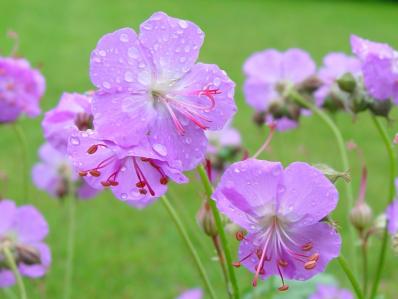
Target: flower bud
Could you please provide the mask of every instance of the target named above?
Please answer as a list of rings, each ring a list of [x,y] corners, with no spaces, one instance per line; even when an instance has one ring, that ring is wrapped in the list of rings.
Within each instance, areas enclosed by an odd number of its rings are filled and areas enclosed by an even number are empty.
[[[373,113],[375,115],[380,116],[387,117],[392,107],[392,104],[390,100],[386,100],[382,101],[374,101],[374,102],[370,104],[370,109]]]
[[[342,172],[337,171],[329,166],[325,164],[315,164],[313,166],[323,173],[332,183],[335,183],[339,178],[343,179],[346,183],[349,183],[351,180],[351,176],[349,172],[349,170]]]
[[[202,229],[205,233],[207,235],[211,237],[215,237],[218,233],[214,218],[209,205],[205,200],[202,206],[197,214],[196,219],[198,224]]]
[[[255,112],[253,116],[253,122],[257,125],[259,126],[263,126],[265,122],[265,118],[266,114],[265,112]]]
[[[343,75],[338,79],[337,78],[337,83],[340,89],[346,92],[351,93],[355,91],[356,85],[356,81],[354,77],[351,73],[346,73]]]
[[[19,264],[19,262],[23,263],[27,265],[31,265],[40,264],[41,262],[40,255],[36,248],[33,247],[28,245],[17,245],[16,248],[17,261]]]
[[[372,224],[373,214],[371,209],[369,205],[365,202],[360,202],[351,210],[350,215],[350,220],[354,227],[360,231],[362,231]]]

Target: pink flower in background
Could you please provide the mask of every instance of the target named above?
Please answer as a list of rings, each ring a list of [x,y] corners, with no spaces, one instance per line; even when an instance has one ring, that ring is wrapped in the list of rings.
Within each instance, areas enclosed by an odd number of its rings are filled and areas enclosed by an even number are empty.
[[[37,188],[47,192],[51,195],[60,198],[68,195],[72,189],[71,188],[71,184],[77,184],[73,189],[76,190],[76,197],[83,199],[88,199],[93,197],[98,194],[98,190],[91,187],[86,183],[74,172],[71,161],[68,158],[66,154],[57,150],[48,143],[46,143],[39,148],[39,156],[41,161],[34,165],[32,172],[33,181]]]
[[[203,291],[201,289],[197,288],[195,289],[193,289],[186,291],[180,295],[177,299],[202,299],[203,297]]]
[[[161,149],[161,154],[167,161],[180,164],[184,170],[192,169],[203,159],[207,144],[204,130],[221,130],[236,111],[234,100],[234,83],[217,65],[196,63],[205,36],[200,28],[192,22],[170,17],[162,12],[157,12],[141,24],[139,36],[133,29],[124,28],[103,36],[92,53],[90,63],[90,74],[92,82],[98,89],[93,100],[94,127],[103,138],[114,142],[121,146],[133,146],[139,144],[143,138],[148,138],[154,151]]]
[[[208,147],[207,148],[207,152],[211,154],[216,154],[225,148],[237,148],[241,146],[241,136],[238,130],[227,124],[222,130],[218,131],[206,131],[206,135],[209,141]]]
[[[9,200],[0,200],[0,287],[8,287],[15,284],[16,280],[11,270],[3,266],[5,262],[5,257],[3,251],[6,247],[10,250],[16,260],[20,273],[24,276],[35,278],[44,276],[50,266],[51,260],[50,248],[43,242],[48,233],[48,226],[46,221],[37,209],[32,206],[28,205],[17,207],[13,201]]]
[[[342,92],[337,85],[336,80],[342,76],[347,73],[351,73],[355,79],[361,76],[361,64],[359,60],[355,57],[347,55],[343,53],[337,52],[332,52],[325,56],[323,60],[323,65],[320,69],[318,74],[319,78],[322,82],[321,87],[316,91],[314,95],[318,106],[322,106],[327,96],[334,93],[340,93]]]
[[[334,185],[319,171],[306,163],[296,162],[283,169],[281,163],[249,159],[231,165],[224,174],[213,195],[219,210],[226,215],[235,223],[247,230],[248,234],[240,237],[239,260],[234,266],[243,265],[255,274],[253,285],[256,286],[259,277],[263,279],[272,275],[279,275],[282,281],[282,285],[279,290],[284,291],[288,289],[284,279],[306,280],[320,272],[324,271],[329,261],[338,256],[340,251],[341,241],[339,234],[328,224],[320,221],[335,209],[338,199],[338,194]]]
[[[387,228],[390,234],[394,235],[398,233],[398,198],[397,198],[387,207],[386,212],[386,218],[388,222],[388,224]],[[395,181],[396,190],[398,190],[398,177]]]
[[[77,129],[82,131],[93,128],[93,118],[91,110],[91,102],[92,98],[90,94],[68,93],[64,93],[61,98],[57,106],[53,109],[45,113],[42,125],[46,139],[51,145],[62,152],[66,152],[69,136]]]
[[[30,117],[37,117],[40,113],[39,102],[45,91],[45,79],[38,70],[31,68],[30,64],[26,59],[10,57],[0,57],[0,123],[14,122],[22,113]]]
[[[247,103],[259,112],[264,112],[272,114],[272,120],[277,122],[280,120],[284,122],[278,129],[283,130],[291,129],[295,127],[291,122],[297,122],[297,118],[300,113],[299,108],[289,105],[286,101],[290,91],[295,88],[314,75],[316,70],[316,65],[308,53],[300,49],[290,49],[284,52],[281,52],[274,49],[269,49],[255,53],[246,60],[243,69],[246,76],[246,80],[244,84],[244,93]],[[290,121],[286,127],[287,119]],[[270,121],[269,117],[266,122]]]
[[[341,289],[334,286],[328,285],[319,285],[317,288],[316,292],[309,297],[309,299],[354,299],[353,295],[352,294],[349,290],[345,289]]]
[[[114,143],[100,138],[97,133],[91,130],[83,132],[78,132],[72,135],[69,141],[68,152],[73,162],[75,168],[88,184],[97,189],[109,187],[117,198],[137,208],[142,208],[153,202],[167,191],[167,185],[170,179],[178,183],[186,183],[187,179],[182,173],[180,169],[171,167],[165,160],[164,156],[160,155],[152,149],[149,143],[146,139],[142,139],[141,144],[127,148],[121,147]]]
[[[392,98],[397,105],[398,101],[398,52],[387,44],[373,42],[359,37],[355,35],[351,35],[351,45],[353,53],[357,55],[361,62],[365,85],[370,95],[378,100],[384,100]]]

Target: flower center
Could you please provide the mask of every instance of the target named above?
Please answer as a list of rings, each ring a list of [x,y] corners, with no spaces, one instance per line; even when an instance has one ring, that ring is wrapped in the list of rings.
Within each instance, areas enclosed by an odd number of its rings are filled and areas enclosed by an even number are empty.
[[[79,113],[78,113],[75,118],[75,124],[77,128],[81,131],[85,131],[89,129],[93,129],[93,116],[90,114],[83,112]]]
[[[284,277],[284,267],[293,266],[293,261],[303,264],[303,268],[307,270],[311,270],[315,268],[320,256],[319,253],[313,251],[314,244],[311,239],[301,244],[295,241],[290,235],[287,226],[283,220],[274,215],[266,220],[261,221],[263,225],[261,231],[257,232],[253,240],[248,240],[241,231],[236,235],[237,241],[242,241],[249,242],[254,244],[254,250],[244,257],[239,261],[234,263],[234,267],[240,267],[241,263],[250,258],[257,259],[257,264],[255,268],[256,272],[253,281],[253,287],[257,286],[258,276],[266,274],[266,263],[272,263],[275,265],[283,285],[277,289],[280,291],[284,291],[288,290],[288,286],[285,282]]]

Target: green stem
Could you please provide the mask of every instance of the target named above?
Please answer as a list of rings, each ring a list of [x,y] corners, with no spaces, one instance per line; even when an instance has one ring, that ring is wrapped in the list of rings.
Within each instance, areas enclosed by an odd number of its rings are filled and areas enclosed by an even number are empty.
[[[11,252],[7,246],[3,248],[3,250],[6,260],[14,275],[18,286],[20,295],[20,299],[28,299],[25,287],[23,282],[22,277],[18,269],[13,256]]]
[[[177,213],[169,201],[166,196],[162,196],[162,201],[172,219],[176,226],[182,238],[185,242],[195,262],[197,268],[206,287],[210,295],[213,299],[217,298],[214,290],[209,279],[205,269],[195,248],[190,239],[188,234]]]
[[[393,146],[386,129],[381,122],[376,116],[372,115],[372,119],[385,145],[387,152],[390,164],[389,184],[389,189],[388,200],[387,204],[390,204],[393,200],[395,196],[395,187],[396,163],[396,155]],[[383,235],[382,243],[381,247],[375,276],[373,285],[371,290],[370,299],[374,299],[377,293],[381,278],[381,275],[383,268],[385,260],[388,238],[387,223]]]
[[[221,267],[225,283],[227,287],[227,291],[229,296],[229,298],[233,298],[231,293],[230,293],[228,288],[229,282],[229,278],[227,270],[225,264],[225,258],[223,254],[222,248],[220,247],[219,236],[217,235],[212,237],[213,244],[216,250],[217,254]]]
[[[342,269],[345,273],[351,284],[355,292],[358,299],[364,299],[364,297],[359,284],[357,280],[352,272],[345,259],[341,254],[338,258],[339,263]]]
[[[28,152],[27,148],[28,148],[26,136],[22,128],[18,123],[14,123],[13,127],[15,132],[17,136],[20,147],[21,153],[21,159],[23,178],[23,192],[24,200],[25,202],[29,202],[29,185],[30,177],[28,161]]]
[[[222,222],[221,217],[216,206],[216,202],[210,199],[213,193],[213,187],[203,166],[204,165],[200,165],[197,169],[199,173],[200,177],[205,189],[206,194],[208,198],[208,202],[211,208],[215,221],[220,238],[222,247],[226,261],[226,264],[231,285],[232,285],[232,290],[228,287],[232,293],[233,298],[239,299],[240,295],[238,285],[233,266],[233,263],[227,239]]]
[[[73,268],[74,259],[75,239],[76,225],[75,220],[76,222],[76,204],[77,200],[75,196],[71,196],[68,201],[67,206],[68,204],[68,228],[67,249],[66,266],[65,270],[64,287],[65,289],[64,294],[64,298],[67,299],[71,298],[72,292]],[[73,189],[70,193],[74,194]]]
[[[362,249],[363,267],[363,293],[366,298],[367,293],[368,283],[368,259],[367,248],[367,244],[365,240],[364,243],[362,245]]]
[[[328,126],[333,133],[337,144],[342,162],[343,171],[349,170],[350,168],[347,152],[344,140],[342,135],[340,131],[332,119],[323,111],[302,97],[301,95],[294,91],[293,90],[290,94],[293,99],[299,104],[309,109],[314,113],[319,116],[324,123]],[[346,203],[346,207],[347,211],[350,211],[352,207],[354,202],[353,197],[352,187],[350,182],[345,182],[345,192],[347,200]],[[357,263],[356,261],[355,246],[350,246],[350,256],[355,271]],[[352,226],[349,226],[349,230],[350,240],[349,244],[354,244],[355,234]]]

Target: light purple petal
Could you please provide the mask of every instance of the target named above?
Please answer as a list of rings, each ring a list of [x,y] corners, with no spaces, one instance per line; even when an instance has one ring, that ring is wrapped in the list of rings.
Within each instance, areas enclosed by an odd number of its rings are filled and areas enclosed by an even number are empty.
[[[276,119],[271,115],[267,115],[266,119],[266,123],[269,125],[273,124],[275,125],[277,130],[281,132],[282,132],[297,128],[298,126],[298,122],[287,117],[283,117],[278,119]]]
[[[4,288],[9,287],[15,284],[16,281],[14,276],[12,272],[13,271],[7,270],[0,270],[0,288]]]
[[[230,120],[237,109],[234,100],[234,94],[235,84],[227,75],[227,74],[216,65],[212,64],[206,64],[198,63],[181,79],[173,89],[177,96],[177,99],[182,102],[201,107],[211,107],[213,108],[207,110],[205,109],[197,111],[209,121],[202,121],[206,126],[212,130],[219,130],[223,128],[228,120]],[[206,90],[216,91],[217,94],[205,96]],[[214,108],[212,105],[212,100],[209,98],[212,97],[214,101]]]
[[[185,132],[183,136],[178,133],[174,124],[169,114],[165,111],[159,114],[151,129],[151,134],[149,137],[151,143],[154,151],[165,158],[169,163],[171,167],[186,170],[190,170],[196,167],[204,158],[207,145],[207,140],[203,131],[180,115],[176,115],[184,126]]]
[[[225,172],[212,197],[216,201],[218,209],[227,216],[234,222],[248,230],[253,230],[257,228],[253,226],[252,217],[260,217],[276,209],[277,192],[278,186],[282,179],[282,165],[277,162],[264,161],[252,159],[242,161],[232,164]]]
[[[273,100],[279,99],[279,93],[275,89],[275,84],[271,83],[264,82],[254,77],[249,77],[244,84],[244,90],[245,99],[249,105],[258,111],[265,111]]]
[[[316,65],[315,63],[307,52],[300,49],[290,49],[283,53],[281,65],[281,80],[285,80],[294,83],[300,83],[311,76],[315,74],[316,69]]]
[[[338,200],[338,193],[336,187],[317,169],[303,162],[294,162],[285,169],[283,174],[284,180],[283,184],[285,188],[284,192],[280,196],[280,200],[279,213],[286,216],[298,226],[305,226],[316,223],[325,217],[336,207]]]
[[[77,190],[77,194],[78,198],[83,199],[90,199],[96,196],[100,191],[97,189],[92,187],[87,183],[84,181],[82,181],[80,186]]]
[[[391,235],[398,233],[398,199],[396,199],[387,207],[386,211],[386,215],[388,222],[388,230]]]
[[[154,14],[140,26],[140,33],[139,38],[142,44],[148,51],[151,55],[156,71],[158,81],[163,82],[173,81],[180,78],[191,69],[198,57],[204,38],[204,33],[197,25],[191,22],[171,17],[161,11]]]
[[[353,53],[357,55],[362,61],[366,60],[369,55],[373,55],[377,56],[381,58],[391,58],[393,55],[393,50],[388,44],[382,43],[373,42],[359,37],[360,36],[352,35],[351,34],[350,41]]]
[[[17,208],[14,202],[10,200],[4,199],[0,201],[0,235],[7,231],[9,229],[13,222],[16,215]]]
[[[201,289],[197,288],[196,289],[192,289],[184,292],[178,297],[176,298],[179,299],[202,299],[203,297],[203,291]]]
[[[16,233],[18,237],[18,241],[21,243],[30,243],[34,242],[41,241],[47,236],[49,230],[48,225],[46,221],[39,211],[35,207],[28,205],[18,207],[12,227],[12,228]]]
[[[129,146],[138,144],[143,137],[148,134],[149,126],[156,114],[151,102],[151,95],[146,93],[138,94],[131,93],[99,94],[97,93],[94,97],[93,102],[94,126],[98,133],[106,139],[111,140],[122,146]]]
[[[38,189],[45,191],[49,193],[54,196],[56,196],[57,190],[62,179],[55,168],[47,164],[41,163],[37,163],[32,169],[32,178],[33,182]]]
[[[150,62],[146,57],[144,51],[141,46],[136,33],[131,28],[124,28],[105,35],[99,41],[95,50],[91,53],[90,64],[90,76],[93,83],[96,87],[104,92],[110,93],[143,90],[149,85],[152,79],[152,71],[150,66]]]
[[[249,57],[245,63],[243,68],[245,73],[249,78],[252,77],[258,78],[260,81],[272,83],[276,83],[281,77],[281,68],[283,56],[279,51],[273,49],[270,49],[255,53]]]
[[[308,298],[311,299],[326,299],[330,298],[341,299],[354,299],[353,295],[349,290],[345,289],[340,289],[334,286],[330,285],[318,285],[317,289],[314,294],[313,294]]]

